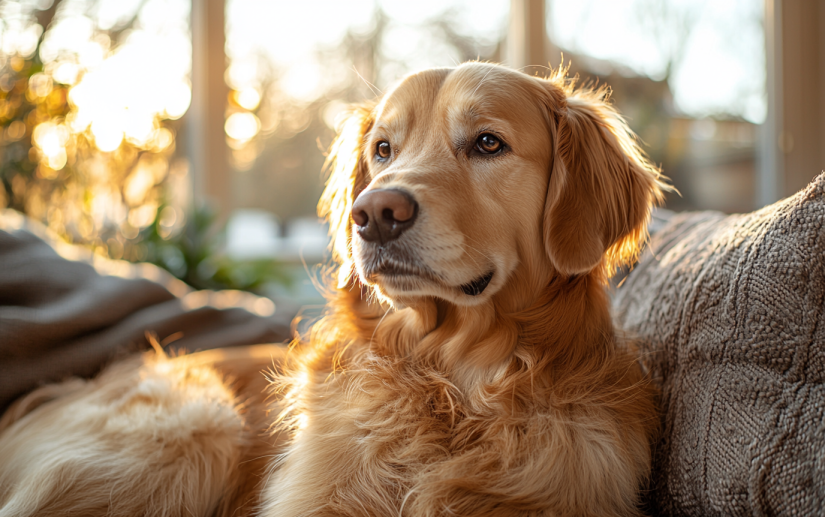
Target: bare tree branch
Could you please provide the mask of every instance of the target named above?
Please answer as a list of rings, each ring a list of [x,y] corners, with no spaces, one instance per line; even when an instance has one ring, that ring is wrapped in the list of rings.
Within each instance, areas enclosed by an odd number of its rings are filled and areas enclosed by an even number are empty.
[[[46,9],[37,11],[35,16],[37,22],[43,29],[43,35],[47,31],[53,20],[57,11],[58,7],[62,2],[62,0],[54,0],[50,6]]]

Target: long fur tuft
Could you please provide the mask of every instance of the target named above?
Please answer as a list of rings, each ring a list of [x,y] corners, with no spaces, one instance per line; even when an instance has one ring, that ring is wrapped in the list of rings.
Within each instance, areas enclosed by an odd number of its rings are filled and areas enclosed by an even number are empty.
[[[153,517],[212,516],[236,471],[245,442],[244,424],[235,405],[234,395],[212,369],[189,364],[185,357],[172,360],[150,354],[114,364],[92,382],[74,381],[44,389],[61,395],[35,408],[30,400],[41,399],[46,395],[38,390],[19,403],[27,412],[5,429],[0,442],[0,517],[104,515],[114,517],[149,516]]]

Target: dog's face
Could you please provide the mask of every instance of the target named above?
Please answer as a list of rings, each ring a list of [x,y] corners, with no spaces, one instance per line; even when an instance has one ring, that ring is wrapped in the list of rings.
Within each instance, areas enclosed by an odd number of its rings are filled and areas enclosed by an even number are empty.
[[[382,298],[405,305],[419,297],[435,297],[463,306],[481,304],[502,290],[517,270],[539,285],[555,274],[582,274],[604,264],[612,265],[635,252],[652,202],[659,194],[658,174],[639,154],[620,118],[594,92],[576,96],[559,81],[539,79],[495,65],[472,63],[453,69],[430,70],[407,77],[372,109],[360,109],[345,124],[332,152],[336,164],[321,205],[330,218],[338,255],[342,260],[342,285],[354,267],[361,282],[373,287]]]
[[[407,78],[377,106],[374,123],[364,139],[363,157],[368,184],[355,201],[352,212],[355,227],[352,236],[352,253],[359,277],[392,300],[417,296],[436,296],[458,304],[475,304],[498,291],[519,262],[519,252],[533,253],[542,249],[540,237],[541,217],[548,177],[550,152],[547,142],[547,129],[539,99],[515,96],[511,92],[482,83],[481,68],[464,68],[453,73],[448,70],[432,70]]]

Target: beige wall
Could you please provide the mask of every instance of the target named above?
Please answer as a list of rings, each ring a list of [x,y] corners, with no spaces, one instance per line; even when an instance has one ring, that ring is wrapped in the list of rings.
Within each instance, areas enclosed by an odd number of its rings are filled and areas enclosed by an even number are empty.
[[[781,9],[781,47],[782,115],[777,128],[779,155],[779,160],[784,171],[780,184],[783,190],[782,197],[792,194],[802,188],[814,177],[825,169],[825,0],[782,0],[778,3]]]
[[[187,114],[186,142],[195,195],[202,200],[207,200],[216,211],[221,220],[226,216],[230,208],[231,198],[230,167],[224,127],[226,106],[229,90],[224,78],[226,68],[225,41],[225,0],[192,0],[191,22],[193,51],[192,74],[192,99],[190,108]]]
[[[531,76],[540,69],[528,67],[546,67],[550,60],[556,67],[560,56],[547,37],[546,27],[547,21],[545,5],[545,0],[510,0],[510,17],[508,34],[504,43],[505,51],[505,64],[516,69],[522,69]]]

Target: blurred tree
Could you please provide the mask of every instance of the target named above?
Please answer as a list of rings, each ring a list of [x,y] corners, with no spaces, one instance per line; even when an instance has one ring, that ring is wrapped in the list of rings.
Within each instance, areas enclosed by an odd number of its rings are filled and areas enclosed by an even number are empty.
[[[197,288],[259,289],[267,281],[285,282],[274,261],[238,263],[220,255],[221,234],[207,208],[191,211],[186,163],[175,159],[175,134],[183,109],[162,108],[130,123],[126,130],[98,125],[81,110],[80,99],[92,108],[103,101],[83,81],[93,73],[77,55],[63,51],[56,55],[44,49],[50,32],[60,19],[62,0],[45,5],[7,0],[0,2],[0,39],[0,207],[7,206],[45,223],[50,229],[71,242],[82,243],[111,258],[153,262]],[[134,25],[143,2],[129,16],[107,29],[94,28],[88,44],[97,48],[105,63],[118,50],[106,48]],[[128,105],[123,108],[126,118],[139,116]],[[93,11],[98,5],[92,1],[86,10]]]
[[[317,47],[312,54],[318,68],[324,71],[323,86],[312,99],[291,99],[286,82],[290,70],[261,54],[256,57],[258,91],[262,92],[260,103],[249,111],[236,101],[246,87],[239,84],[231,96],[230,113],[253,113],[260,121],[260,131],[245,140],[230,141],[235,169],[240,172],[234,176],[235,208],[262,208],[277,214],[283,220],[314,216],[316,203],[323,187],[322,169],[325,152],[332,140],[338,115],[345,110],[347,104],[368,101],[381,95],[381,90],[416,67],[407,56],[392,52],[390,39],[402,39],[394,31],[402,29],[415,32],[427,46],[417,50],[418,59],[429,60],[436,56],[451,65],[475,59],[497,61],[500,56],[500,40],[494,37],[492,42],[479,40],[479,36],[463,32],[465,13],[458,6],[442,9],[435,15],[410,25],[405,25],[390,16],[380,4],[376,4],[366,29],[349,27],[337,44]]]

